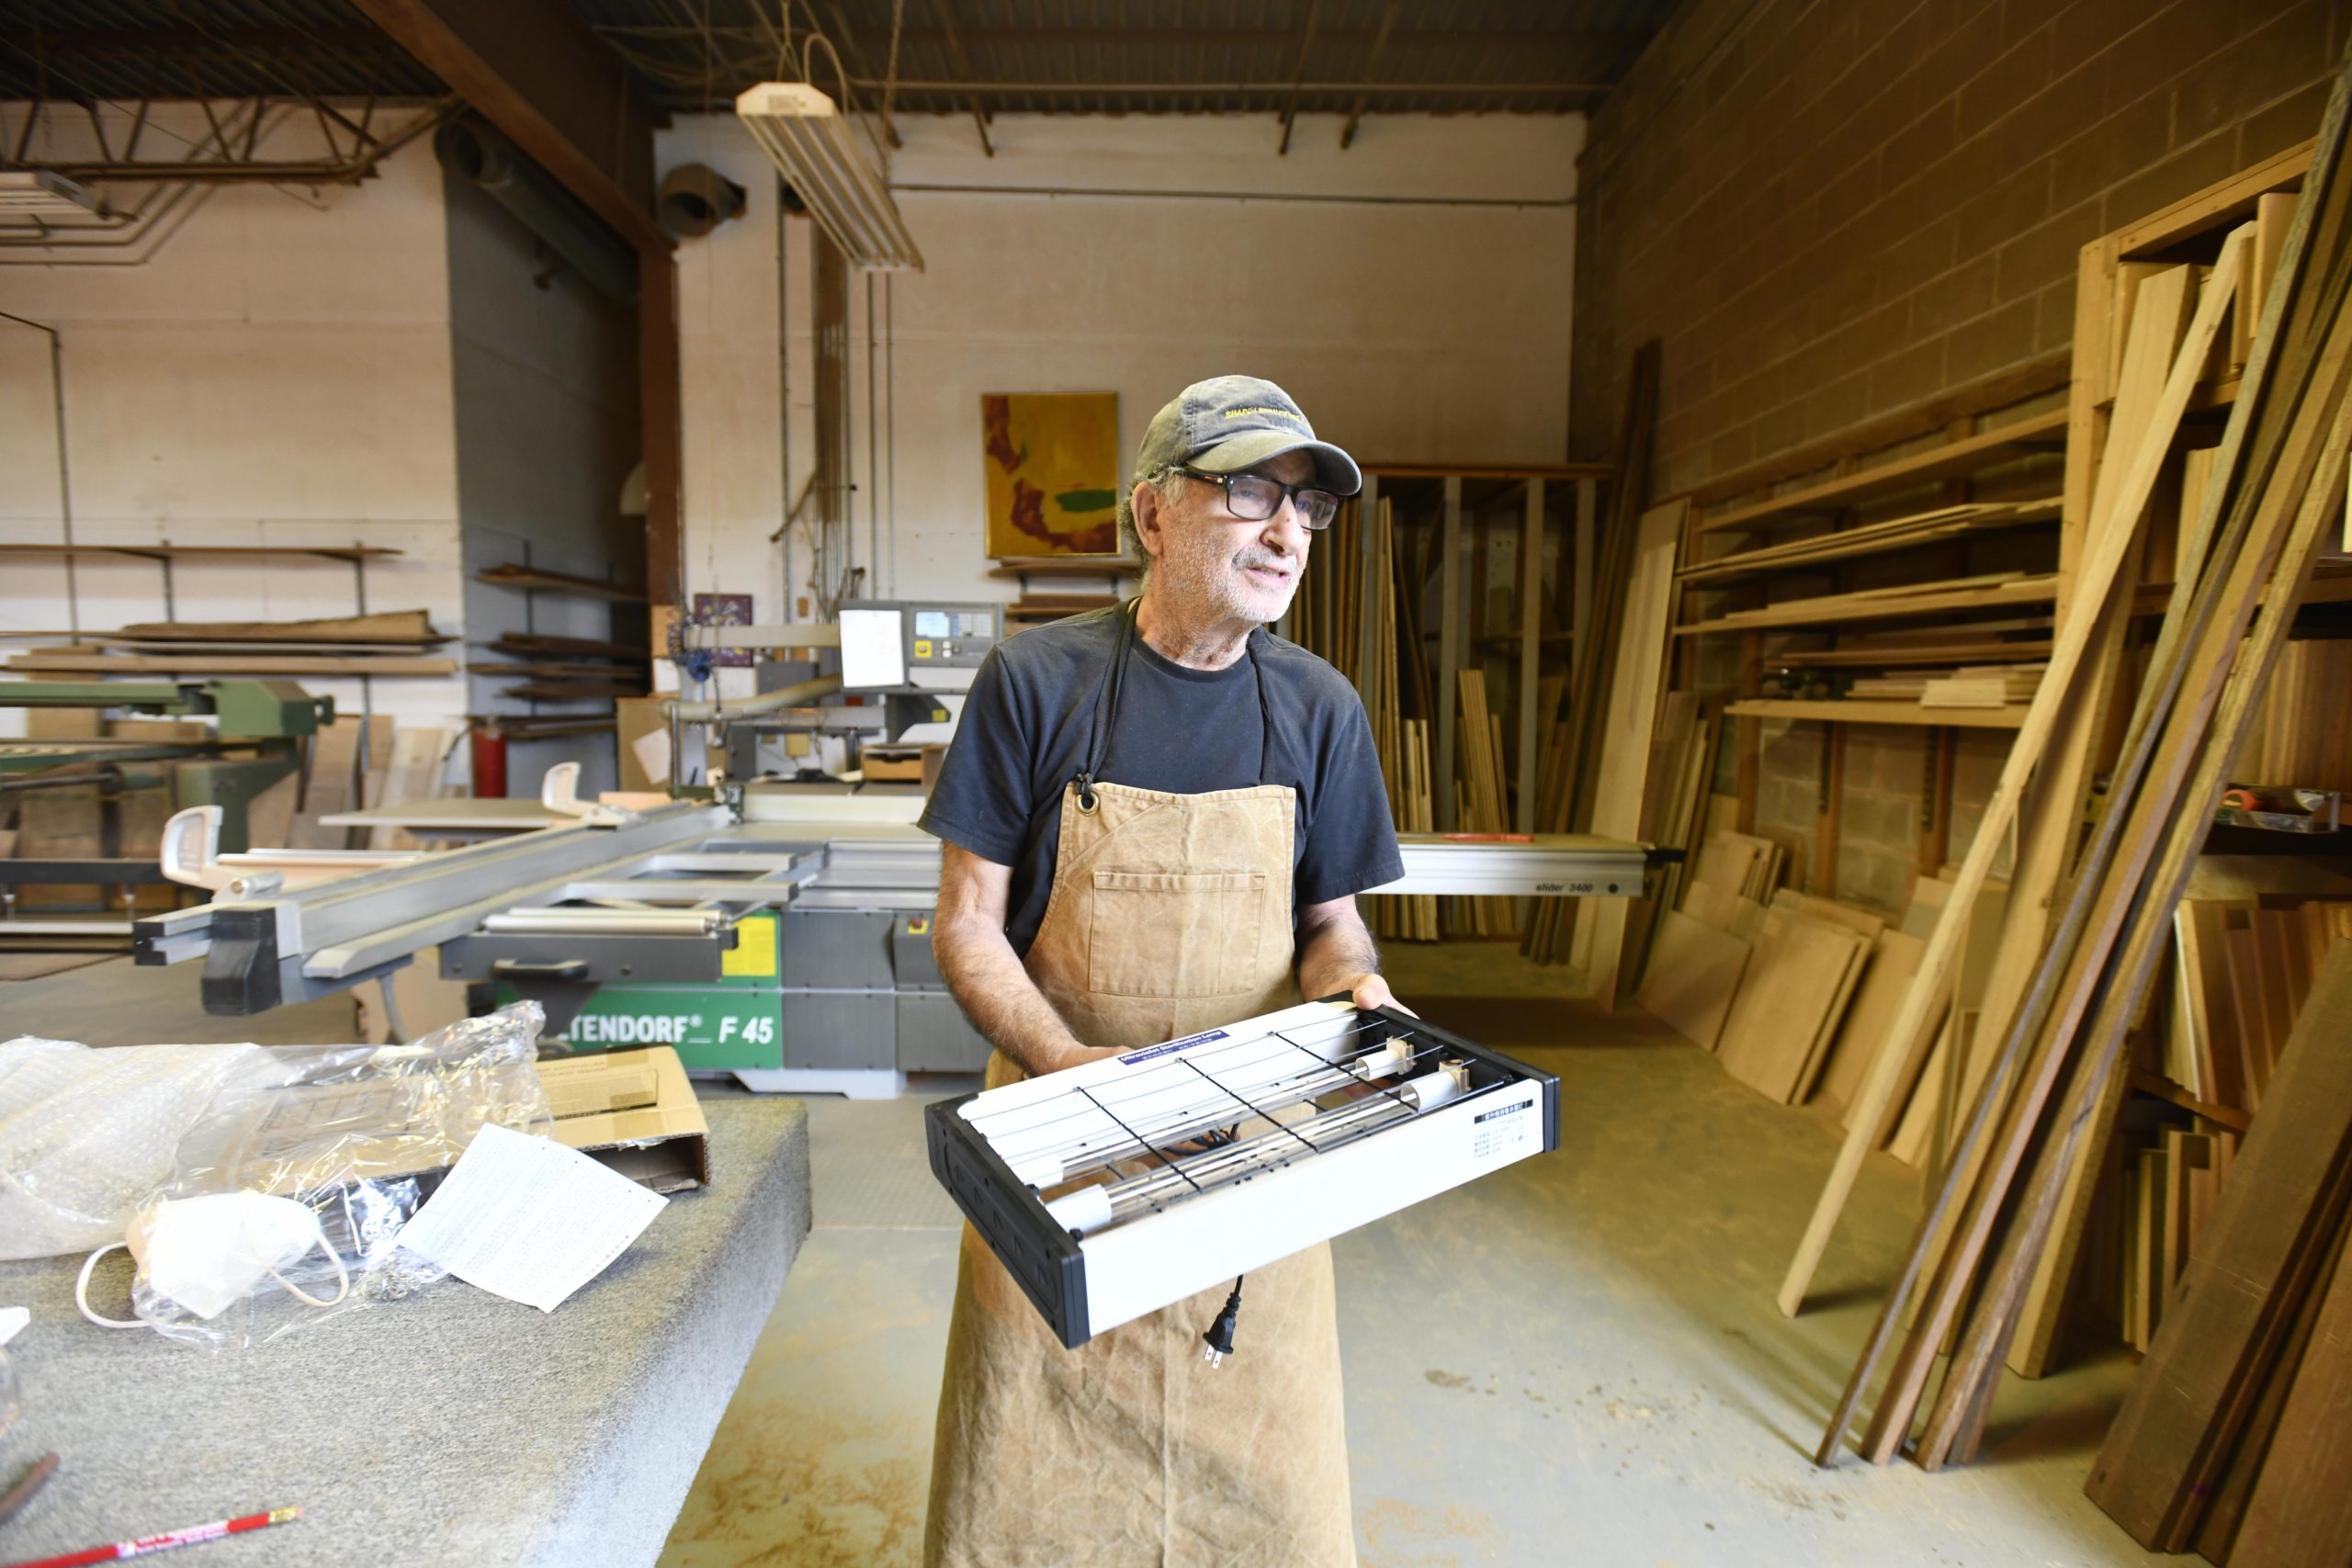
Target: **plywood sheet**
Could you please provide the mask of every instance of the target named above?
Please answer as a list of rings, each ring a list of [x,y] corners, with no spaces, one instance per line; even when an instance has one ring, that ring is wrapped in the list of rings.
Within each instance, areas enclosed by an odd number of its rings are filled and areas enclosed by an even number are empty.
[[[1694,1043],[1710,1050],[1715,1047],[1750,953],[1749,943],[1678,910],[1665,915],[1637,999],[1643,1008]]]
[[[1879,934],[1871,961],[1836,1038],[1815,1096],[1842,1108],[1851,1104],[1887,1036],[1926,944],[1919,939],[1891,929]]]
[[[1864,944],[1857,933],[1781,910],[1770,910],[1725,1023],[1718,1053],[1735,1077],[1781,1103],[1792,1101],[1821,1032],[1849,984],[1849,970]]]

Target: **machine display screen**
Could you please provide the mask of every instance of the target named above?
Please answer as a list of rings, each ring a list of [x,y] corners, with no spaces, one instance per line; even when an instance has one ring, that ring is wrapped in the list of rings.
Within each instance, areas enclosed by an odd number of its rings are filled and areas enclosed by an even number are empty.
[[[953,623],[956,618],[947,612],[939,610],[918,610],[914,616],[914,636],[924,638],[946,638],[952,635]]]

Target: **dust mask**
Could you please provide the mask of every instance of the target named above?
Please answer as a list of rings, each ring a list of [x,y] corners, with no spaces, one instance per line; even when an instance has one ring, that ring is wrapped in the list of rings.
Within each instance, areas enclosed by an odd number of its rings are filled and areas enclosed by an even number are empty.
[[[212,1320],[272,1278],[312,1307],[334,1306],[348,1292],[348,1275],[339,1257],[326,1242],[314,1211],[296,1201],[256,1191],[239,1190],[153,1202],[133,1215],[124,1241],[97,1249],[85,1262],[76,1287],[76,1303],[88,1320],[107,1326],[144,1326],[143,1319],[119,1320],[101,1317],[91,1309],[85,1296],[91,1270],[100,1257],[119,1247],[128,1247],[137,1266],[139,1283],[205,1321]],[[338,1292],[330,1301],[315,1299],[285,1279],[282,1271],[315,1248],[325,1250],[338,1275]]]

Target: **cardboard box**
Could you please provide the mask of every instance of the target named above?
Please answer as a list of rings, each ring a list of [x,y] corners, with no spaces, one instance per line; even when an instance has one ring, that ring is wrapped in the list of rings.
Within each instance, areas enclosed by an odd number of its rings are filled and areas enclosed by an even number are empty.
[[[922,748],[918,745],[868,745],[861,749],[860,757],[863,777],[869,782],[920,782],[923,776]]]
[[[708,1185],[710,1167],[707,1122],[677,1052],[668,1045],[542,1061],[537,1066],[554,1111],[557,1139],[658,1192],[668,1193]]]

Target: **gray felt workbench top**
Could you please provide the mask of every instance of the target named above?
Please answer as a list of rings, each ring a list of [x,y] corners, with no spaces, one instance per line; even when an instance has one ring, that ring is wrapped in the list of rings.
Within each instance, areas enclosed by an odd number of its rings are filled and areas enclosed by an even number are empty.
[[[413,1299],[337,1314],[260,1349],[210,1355],[140,1330],[105,1330],[84,1322],[72,1302],[77,1258],[0,1264],[0,1303],[29,1306],[33,1322],[9,1348],[23,1386],[23,1412],[0,1442],[0,1489],[42,1451],[58,1451],[62,1464],[43,1493],[0,1531],[0,1562],[11,1562],[299,1503],[300,1520],[172,1554],[189,1568],[236,1568],[243,1564],[625,1564],[654,1562],[810,1223],[807,1115],[797,1101],[722,1098],[707,1101],[714,1179],[709,1190],[678,1195],[615,1265],[549,1315],[447,1279]],[[98,1266],[93,1303],[120,1303],[129,1266],[119,1253]]]

